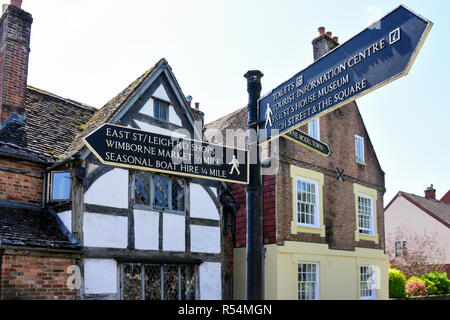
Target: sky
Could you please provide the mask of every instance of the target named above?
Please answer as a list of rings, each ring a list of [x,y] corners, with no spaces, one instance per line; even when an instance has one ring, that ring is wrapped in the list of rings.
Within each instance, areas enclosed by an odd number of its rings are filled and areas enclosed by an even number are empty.
[[[215,120],[246,105],[248,100],[244,75],[249,69],[259,69],[265,74],[262,80],[262,95],[268,92],[313,62],[312,39],[318,35],[317,28],[323,26],[343,43],[401,4],[432,21],[434,25],[409,74],[356,100],[385,176],[386,187],[385,206],[399,190],[423,196],[425,188],[433,184],[439,199],[450,189],[450,106],[448,92],[450,88],[450,64],[444,61],[450,50],[450,18],[450,0],[424,0],[382,1],[368,0],[314,1],[286,0],[120,0],[23,0],[22,8],[33,15],[28,84],[97,108],[101,107],[163,57],[168,61],[185,95],[191,95],[194,102],[199,102],[207,123]]]

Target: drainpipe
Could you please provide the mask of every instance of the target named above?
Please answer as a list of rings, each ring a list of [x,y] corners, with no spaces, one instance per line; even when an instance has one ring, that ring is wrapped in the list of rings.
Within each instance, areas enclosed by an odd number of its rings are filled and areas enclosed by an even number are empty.
[[[48,173],[44,172],[43,183],[43,193],[42,191],[43,196],[41,206],[43,208],[45,208],[46,203],[46,199],[47,183],[47,174]]]
[[[2,283],[2,261],[4,249],[0,249],[0,300],[3,300]]]

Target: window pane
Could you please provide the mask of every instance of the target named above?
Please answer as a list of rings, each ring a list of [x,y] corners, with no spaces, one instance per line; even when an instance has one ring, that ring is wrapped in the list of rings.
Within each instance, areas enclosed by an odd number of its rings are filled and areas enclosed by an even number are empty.
[[[131,263],[123,265],[124,271],[123,294],[124,300],[141,300],[142,296],[141,283],[142,285],[141,276],[141,264],[133,264]]]
[[[182,271],[181,288],[182,292],[181,299],[184,300],[194,300],[195,298],[195,270],[193,266],[182,266]]]
[[[159,102],[160,101],[154,100],[154,117],[158,119],[160,118],[160,106]]]
[[[58,200],[69,199],[70,197],[70,172],[55,172],[51,175],[53,175],[52,184],[52,200]]]
[[[138,171],[136,172],[135,173],[135,203],[141,205],[145,205],[150,206],[151,174],[146,172]]]
[[[179,179],[172,179],[172,210],[180,211],[184,211],[185,193],[185,185],[183,180]]]
[[[169,202],[169,185],[170,179],[166,177],[160,176],[155,176],[153,177],[154,183],[155,195],[154,202],[154,206],[157,207],[164,208],[168,208]]]
[[[161,265],[145,265],[145,300],[161,300]]]
[[[160,107],[160,119],[166,121],[167,121],[168,106],[166,104],[162,104],[161,102]]]
[[[178,300],[178,288],[179,284],[178,279],[178,266],[174,266],[164,265],[164,300]]]

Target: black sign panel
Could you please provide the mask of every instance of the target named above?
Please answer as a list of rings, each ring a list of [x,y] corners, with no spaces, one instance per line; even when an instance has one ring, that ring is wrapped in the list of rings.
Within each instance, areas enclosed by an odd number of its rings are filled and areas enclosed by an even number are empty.
[[[85,144],[103,164],[121,167],[194,177],[245,184],[248,184],[248,155],[247,151],[180,137],[175,137],[109,124],[105,124],[84,139]]]
[[[312,150],[317,152],[323,155],[328,156],[330,153],[329,146],[324,143],[304,133],[297,129],[294,130],[286,133],[283,137],[294,142],[298,143],[311,149]]]

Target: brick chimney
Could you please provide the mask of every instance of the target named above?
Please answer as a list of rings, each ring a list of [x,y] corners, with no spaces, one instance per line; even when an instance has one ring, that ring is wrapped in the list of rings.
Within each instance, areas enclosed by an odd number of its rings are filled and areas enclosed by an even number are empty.
[[[11,116],[17,120],[23,120],[25,111],[24,106],[26,92],[30,43],[31,25],[33,21],[32,16],[20,8],[21,1],[11,0],[11,5],[3,5],[3,13],[0,19],[0,124]]]
[[[431,186],[427,188],[424,192],[425,192],[425,198],[428,199],[436,199],[436,191],[433,187],[433,184],[431,184]]]
[[[321,57],[339,45],[338,41],[337,43],[338,38],[336,37],[332,37],[332,32],[328,31],[329,32],[325,32],[325,28],[323,27],[319,27],[318,30],[319,34],[312,42],[313,47],[314,61],[318,60]]]

